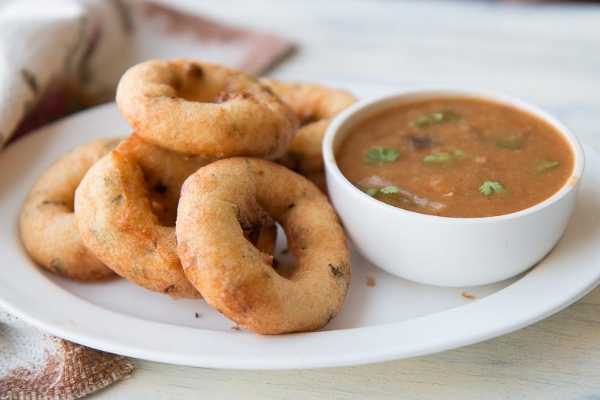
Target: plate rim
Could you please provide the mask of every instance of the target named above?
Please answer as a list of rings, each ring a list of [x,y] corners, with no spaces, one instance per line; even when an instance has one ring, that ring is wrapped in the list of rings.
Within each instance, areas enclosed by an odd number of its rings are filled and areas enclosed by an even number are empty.
[[[500,304],[515,302],[549,272],[543,265],[536,267],[514,283],[486,297],[469,304],[401,321],[362,327],[269,337],[179,326],[142,319],[103,308],[61,288],[49,279],[39,279],[32,289],[45,290],[44,294],[70,306],[69,310],[91,314],[77,322],[52,307],[36,305],[34,299],[19,301],[19,295],[27,292],[4,279],[0,279],[0,307],[28,323],[50,334],[100,350],[152,361],[198,367],[244,369],[288,369],[334,367],[366,364],[434,353],[476,343],[514,331],[539,321],[563,309],[588,293],[600,283],[600,269],[587,268],[584,273],[574,274],[578,279],[557,298],[543,299],[539,296],[526,307],[517,308],[511,318],[495,315],[493,319],[485,315]],[[204,348],[187,353],[166,348],[155,349],[145,340],[134,335],[119,343],[118,339],[127,334],[115,326],[102,327],[102,322],[94,324],[93,318],[100,321],[108,320],[157,332],[164,331],[165,326],[190,343],[207,339],[213,346],[215,342],[237,350],[258,345],[265,351],[277,352],[269,358],[247,349],[234,357]],[[46,126],[10,145],[0,155],[0,164],[7,157],[49,131],[58,130],[73,123],[112,114],[116,108],[114,103],[107,103],[78,113]],[[300,345],[319,346],[325,340],[329,348],[325,354],[306,352],[303,358],[293,357],[288,347],[296,348]],[[9,240],[12,244],[0,243],[0,257],[4,258],[7,250],[23,252],[13,211],[13,222],[10,227],[17,241]],[[425,346],[410,348],[397,341],[403,335],[423,335]],[[450,324],[445,332],[446,340],[433,337],[426,331],[441,323]],[[466,335],[466,329],[459,325],[474,318],[484,319],[485,323],[479,322],[477,332]],[[33,279],[41,272],[32,268],[22,268],[22,277]],[[586,156],[600,160],[600,154],[585,144]],[[352,85],[377,86],[371,83],[356,82]],[[7,274],[7,268],[0,268],[0,278]],[[156,344],[169,345],[169,340]],[[0,206],[5,198],[0,195]]]

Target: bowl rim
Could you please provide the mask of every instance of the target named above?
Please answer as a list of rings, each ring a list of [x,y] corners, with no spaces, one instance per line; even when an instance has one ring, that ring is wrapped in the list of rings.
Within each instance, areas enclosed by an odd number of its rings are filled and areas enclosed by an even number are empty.
[[[365,200],[374,207],[379,207],[382,211],[395,212],[402,216],[431,221],[443,221],[459,223],[481,223],[496,222],[515,219],[535,213],[556,203],[578,187],[582,176],[585,164],[585,156],[581,145],[575,134],[559,120],[546,111],[539,107],[515,97],[495,92],[442,87],[393,91],[386,94],[357,101],[335,117],[326,130],[322,144],[322,150],[328,191],[334,190],[329,183],[330,179],[335,179],[357,196],[355,198]],[[535,116],[541,119],[555,128],[563,137],[570,146],[573,154],[574,162],[571,174],[566,180],[562,187],[549,197],[527,208],[506,214],[487,217],[453,217],[425,214],[396,207],[371,197],[352,184],[344,175],[338,167],[333,146],[337,135],[345,128],[351,118],[361,119],[360,114],[365,114],[365,119],[385,109],[387,104],[390,108],[396,105],[412,101],[429,99],[436,97],[459,97],[480,99],[512,107]]]

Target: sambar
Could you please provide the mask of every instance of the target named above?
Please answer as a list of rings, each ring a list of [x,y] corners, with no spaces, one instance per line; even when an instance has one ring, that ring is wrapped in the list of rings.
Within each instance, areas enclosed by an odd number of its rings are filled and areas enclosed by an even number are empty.
[[[553,127],[538,117],[510,106],[483,99],[464,97],[441,97],[400,105],[375,115],[351,128],[335,155],[341,172],[356,186],[375,198],[397,207],[420,213],[451,217],[487,217],[507,214],[531,207],[556,193],[566,182],[573,170],[574,156],[565,138]]]

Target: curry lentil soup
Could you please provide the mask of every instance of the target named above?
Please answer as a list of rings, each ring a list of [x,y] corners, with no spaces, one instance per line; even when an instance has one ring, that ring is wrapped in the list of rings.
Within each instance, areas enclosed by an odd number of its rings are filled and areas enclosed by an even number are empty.
[[[394,107],[351,127],[336,154],[337,162],[343,174],[357,187],[379,200],[398,207],[420,213],[452,217],[486,217],[507,214],[533,206],[551,196],[561,188],[572,173],[575,158],[566,139],[552,126],[535,116],[512,107],[486,100],[464,97],[444,97],[437,99],[424,100]]]

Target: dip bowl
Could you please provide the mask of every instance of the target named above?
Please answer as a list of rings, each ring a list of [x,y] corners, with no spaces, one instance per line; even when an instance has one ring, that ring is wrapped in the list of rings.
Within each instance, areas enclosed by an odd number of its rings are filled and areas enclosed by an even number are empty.
[[[555,118],[539,108],[516,99],[501,95],[458,90],[425,90],[398,93],[358,102],[337,116],[328,128],[323,141],[323,153],[329,196],[355,246],[368,261],[394,275],[420,283],[453,287],[483,285],[507,279],[527,270],[549,253],[563,235],[575,205],[577,191],[584,166],[584,156],[581,146],[573,133]],[[486,100],[510,106],[538,117],[554,127],[566,140],[574,156],[574,166],[570,177],[558,191],[543,201],[523,210],[499,216],[475,218],[444,217],[417,213],[392,206],[373,198],[356,187],[342,174],[336,162],[335,154],[350,128],[376,114],[403,104],[434,98],[458,96]]]

